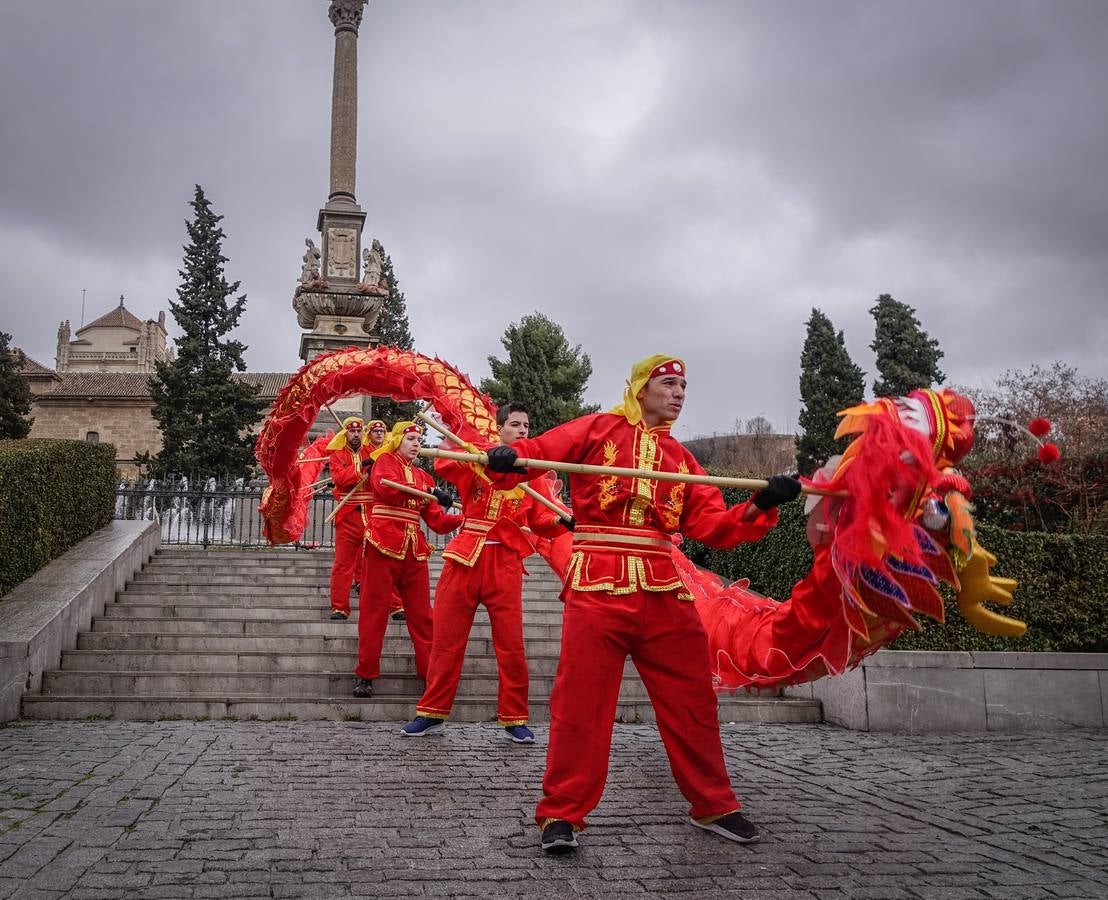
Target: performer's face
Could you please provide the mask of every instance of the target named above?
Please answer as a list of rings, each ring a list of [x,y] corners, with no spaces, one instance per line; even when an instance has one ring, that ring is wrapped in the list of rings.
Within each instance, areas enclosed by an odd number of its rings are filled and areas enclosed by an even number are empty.
[[[386,432],[383,426],[374,426],[369,433],[369,442],[375,447],[379,447],[384,443]]]
[[[500,439],[502,444],[508,445],[522,438],[527,438],[529,431],[529,415],[524,412],[512,412],[499,429]]]
[[[668,421],[673,421],[677,419],[683,407],[687,382],[684,377],[677,375],[668,375],[650,379],[647,384],[637,395],[643,414],[643,419],[648,427],[654,427]]]
[[[410,462],[415,460],[422,443],[422,436],[416,432],[405,434],[397,451],[402,458]]]
[[[347,443],[352,450],[356,451],[360,448],[362,437],[362,426],[357,423],[352,423],[346,427],[347,435]]]

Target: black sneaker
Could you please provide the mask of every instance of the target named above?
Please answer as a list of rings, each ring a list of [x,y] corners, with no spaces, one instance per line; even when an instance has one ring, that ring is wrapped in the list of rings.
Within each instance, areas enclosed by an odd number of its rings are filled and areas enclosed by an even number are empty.
[[[711,831],[729,840],[740,843],[750,843],[758,841],[760,837],[758,829],[737,810],[710,822],[701,822],[694,819],[690,819],[691,824],[705,830]]]
[[[350,613],[339,609],[333,609],[329,617],[332,620],[346,620],[350,618]]]
[[[356,678],[352,692],[354,697],[365,698],[372,697],[374,692],[372,679]]]
[[[403,609],[398,609],[391,612],[390,615],[391,620],[394,621],[401,622],[406,621],[406,615]]]
[[[576,834],[569,822],[562,820],[553,820],[543,828],[541,836],[541,849],[547,853],[559,855],[573,852],[578,846]]]

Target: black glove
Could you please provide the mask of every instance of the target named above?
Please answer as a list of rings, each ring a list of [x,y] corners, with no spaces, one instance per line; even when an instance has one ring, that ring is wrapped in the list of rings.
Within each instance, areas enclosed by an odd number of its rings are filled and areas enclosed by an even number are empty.
[[[572,516],[568,517],[563,516],[557,521],[570,532],[575,532],[576,522],[575,517]]]
[[[499,445],[488,450],[487,453],[488,460],[487,467],[494,472],[503,473],[509,473],[515,470],[515,462],[518,457],[517,452],[509,446],[505,445]]]
[[[766,511],[770,510],[785,502],[790,501],[799,496],[802,486],[799,480],[790,476],[782,475],[774,475],[769,478],[767,486],[755,493],[752,499],[755,506],[761,510]]]
[[[434,487],[431,492],[439,503],[445,510],[449,510],[453,505],[454,499],[450,493],[440,488]]]

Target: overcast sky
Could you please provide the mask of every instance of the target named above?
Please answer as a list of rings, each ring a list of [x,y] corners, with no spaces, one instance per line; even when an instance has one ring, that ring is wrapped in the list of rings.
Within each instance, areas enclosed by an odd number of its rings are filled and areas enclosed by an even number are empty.
[[[764,414],[781,431],[797,427],[799,356],[812,306],[829,315],[873,387],[871,304],[883,292],[909,303],[943,348],[949,381],[978,386],[1005,370],[1064,359],[1089,376],[1108,376],[1108,114],[1108,4],[1101,1],[779,2],[764,0],[372,0],[360,30],[358,200],[367,213],[366,237],[382,240],[404,289],[417,350],[450,360],[480,380],[507,324],[536,309],[550,315],[593,360],[588,400],[615,403],[631,362],[654,351],[683,355],[690,368],[690,391],[677,437],[730,430],[735,420]],[[304,245],[327,194],[333,37],[325,0],[54,0],[50,3],[3,0],[0,39],[0,264],[5,280],[0,326],[31,356],[52,367],[59,320],[89,320],[125,299],[129,310],[153,318],[175,294],[193,183],[200,183],[224,220],[229,273],[249,296],[239,336],[251,371],[295,371],[300,334],[291,305]]]

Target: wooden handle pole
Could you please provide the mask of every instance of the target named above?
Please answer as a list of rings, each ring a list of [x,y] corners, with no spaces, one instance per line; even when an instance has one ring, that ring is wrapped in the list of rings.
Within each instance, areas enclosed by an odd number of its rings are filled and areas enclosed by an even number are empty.
[[[324,523],[327,524],[331,522],[337,514],[357,491],[362,488],[364,483],[370,474],[366,472],[355,485],[336,505],[330,514],[325,518]]]
[[[765,479],[739,478],[602,466],[535,459],[520,458],[516,460],[516,467],[545,469],[573,474],[613,475],[618,477],[637,478],[693,484],[705,484],[721,487],[731,487],[752,490],[764,489],[769,484]],[[421,456],[452,459],[460,461],[487,464],[487,456],[483,453],[477,454],[440,450],[433,448],[422,448],[419,452]],[[802,492],[808,494],[843,496],[843,492],[834,492],[804,485]]]
[[[325,463],[329,462],[329,458],[325,457],[319,458],[318,456],[314,458],[310,458],[298,459],[296,462],[297,465],[306,464],[314,462],[320,462]]]
[[[411,495],[426,499],[434,502],[438,502],[438,498],[433,494],[414,487],[381,478],[381,484]],[[456,509],[460,505],[456,502],[451,506]]]
[[[520,485],[524,492],[535,500],[555,513],[560,517],[571,518],[569,511],[561,507],[541,494],[528,484],[524,483]],[[422,412],[418,412],[416,417],[432,427],[458,447],[465,447],[467,443],[450,431],[447,427],[437,420]]]

